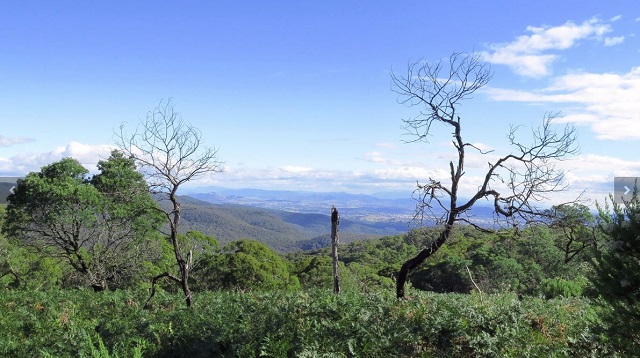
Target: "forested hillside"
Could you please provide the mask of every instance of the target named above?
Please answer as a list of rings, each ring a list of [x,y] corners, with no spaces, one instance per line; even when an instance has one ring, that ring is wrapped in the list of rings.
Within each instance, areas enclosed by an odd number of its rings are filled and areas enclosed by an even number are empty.
[[[196,230],[215,237],[222,243],[240,239],[252,239],[266,243],[272,248],[281,252],[304,249],[324,247],[329,245],[328,236],[330,232],[331,223],[329,215],[301,213],[295,213],[272,209],[265,209],[241,205],[221,204],[213,204],[182,195],[183,207],[183,231]],[[358,240],[396,234],[406,231],[409,223],[394,223],[359,221],[351,220],[347,217],[343,217],[340,226],[340,240],[345,243]]]

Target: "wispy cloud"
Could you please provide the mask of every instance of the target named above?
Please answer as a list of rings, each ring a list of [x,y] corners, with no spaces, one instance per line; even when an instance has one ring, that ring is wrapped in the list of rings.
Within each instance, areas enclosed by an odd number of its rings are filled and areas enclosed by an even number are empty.
[[[495,149],[491,146],[484,143],[476,142],[478,143],[472,143],[473,147],[474,147],[482,152],[489,152]]]
[[[513,42],[489,45],[491,51],[481,53],[486,61],[495,64],[500,64],[509,66],[519,75],[530,77],[542,77],[551,74],[551,64],[558,59],[558,55],[546,53],[555,50],[565,50],[571,48],[581,40],[599,38],[611,30],[609,25],[605,24],[594,18],[579,24],[569,21],[562,25],[554,27],[539,27],[529,26],[526,30],[532,34],[519,36]]]
[[[565,115],[561,121],[589,125],[599,139],[640,139],[640,67],[636,67],[625,73],[575,73],[557,77],[548,88],[532,91],[525,91],[496,88],[490,88],[486,91],[493,100],[502,101],[512,101],[538,103],[553,103],[566,104]]]
[[[313,168],[300,166],[286,165],[288,166],[283,166],[278,168],[285,173],[291,173],[295,174],[300,173],[307,173],[313,170]]]
[[[623,37],[625,36],[619,36],[615,37],[606,37],[604,40],[604,45],[607,46],[614,46],[623,43],[625,38]]]
[[[387,160],[381,152],[376,151],[372,151],[372,152],[365,153],[365,160],[375,163],[383,163],[387,162]]]
[[[611,156],[595,154],[583,154],[569,160],[562,162],[562,166],[567,170],[588,173],[599,176],[605,180],[612,182],[612,179],[617,176],[636,176],[639,171],[640,173],[640,160],[627,160]]]
[[[613,192],[614,177],[631,177],[636,176],[640,170],[640,160],[627,160],[616,157],[592,154],[584,154],[562,162],[558,163],[566,172],[565,177],[566,181],[571,184],[571,190],[563,195],[567,196],[572,193],[575,195],[580,192],[584,191],[584,196],[593,202],[598,201],[602,203],[609,194]]]
[[[405,191],[409,197],[415,187],[416,181],[426,179],[430,177],[446,180],[448,174],[446,166],[442,166],[443,169],[434,168],[430,169],[423,166],[403,164],[395,165],[380,165],[368,170],[343,170],[312,168],[305,168],[305,170],[291,170],[292,166],[286,166],[263,168],[255,168],[231,165],[226,168],[224,173],[201,179],[196,183],[189,183],[196,186],[213,185],[228,187],[251,187],[269,189],[290,190],[327,191],[344,191],[364,193],[370,193],[378,191]]]
[[[9,147],[14,145],[32,142],[35,140],[30,138],[24,137],[7,137],[0,135],[0,147]]]

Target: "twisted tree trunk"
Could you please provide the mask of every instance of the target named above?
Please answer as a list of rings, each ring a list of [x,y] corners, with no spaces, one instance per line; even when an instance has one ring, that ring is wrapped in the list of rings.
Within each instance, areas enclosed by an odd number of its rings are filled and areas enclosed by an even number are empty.
[[[421,251],[414,257],[405,262],[401,267],[396,284],[396,292],[397,298],[405,298],[405,285],[409,272],[418,266],[439,249],[448,239],[453,225],[446,225],[444,230],[439,236],[437,240],[432,243],[426,248]]]

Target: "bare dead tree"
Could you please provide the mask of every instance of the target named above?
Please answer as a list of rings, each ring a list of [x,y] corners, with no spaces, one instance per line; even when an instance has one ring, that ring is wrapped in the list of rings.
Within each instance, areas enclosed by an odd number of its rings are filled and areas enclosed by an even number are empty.
[[[471,98],[474,93],[486,85],[492,78],[490,66],[482,60],[479,54],[454,53],[445,61],[434,63],[420,61],[409,64],[406,75],[399,76],[392,72],[392,89],[399,95],[398,100],[401,104],[420,107],[420,112],[417,116],[403,120],[405,128],[412,138],[409,142],[428,142],[432,124],[444,125],[451,130],[452,142],[457,152],[457,158],[449,163],[449,182],[445,183],[430,177],[424,185],[419,182],[413,196],[416,200],[416,211],[414,219],[424,226],[425,219],[444,227],[438,237],[415,256],[403,264],[398,275],[396,291],[398,299],[405,296],[404,288],[408,273],[437,251],[448,240],[455,222],[463,222],[486,231],[470,220],[469,212],[478,200],[492,200],[496,220],[504,224],[513,225],[523,222],[527,223],[546,213],[537,208],[536,204],[547,199],[551,193],[568,189],[564,183],[564,172],[556,165],[557,161],[577,152],[576,129],[568,124],[560,131],[555,130],[554,124],[557,114],[546,114],[540,127],[532,131],[533,139],[530,144],[525,144],[516,138],[519,127],[511,127],[507,138],[513,149],[511,153],[488,162],[488,167],[474,194],[468,199],[462,200],[459,196],[459,189],[465,173],[465,155],[468,148],[483,154],[488,154],[472,144],[463,140],[461,119],[458,110],[463,100]]]
[[[124,125],[120,125],[120,132],[116,134],[116,143],[125,154],[135,159],[146,178],[152,193],[171,203],[170,209],[164,211],[170,227],[170,237],[179,273],[178,277],[170,272],[165,272],[153,278],[151,295],[145,304],[146,307],[154,295],[156,282],[165,277],[179,284],[184,294],[187,307],[192,304],[192,293],[188,284],[189,275],[192,267],[191,252],[185,254],[179,244],[178,233],[181,217],[181,207],[177,193],[181,185],[204,175],[223,171],[223,163],[218,158],[218,148],[204,147],[203,135],[198,129],[183,121],[182,116],[174,110],[174,105],[170,99],[161,101],[157,108],[148,112],[133,134],[127,135],[124,131]]]

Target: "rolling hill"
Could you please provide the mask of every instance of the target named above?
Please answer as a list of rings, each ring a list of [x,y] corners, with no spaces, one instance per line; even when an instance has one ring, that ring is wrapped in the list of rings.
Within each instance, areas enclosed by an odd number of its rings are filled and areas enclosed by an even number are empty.
[[[279,251],[287,251],[322,247],[329,245],[329,236],[331,223],[329,215],[318,214],[296,213],[273,209],[269,209],[233,204],[213,204],[187,196],[180,196],[183,212],[183,218],[182,230],[196,230],[215,237],[223,244],[237,239],[248,238],[260,241]],[[373,222],[346,219],[342,218],[340,224],[340,242],[347,242],[369,238],[398,234],[408,230],[407,223]]]

